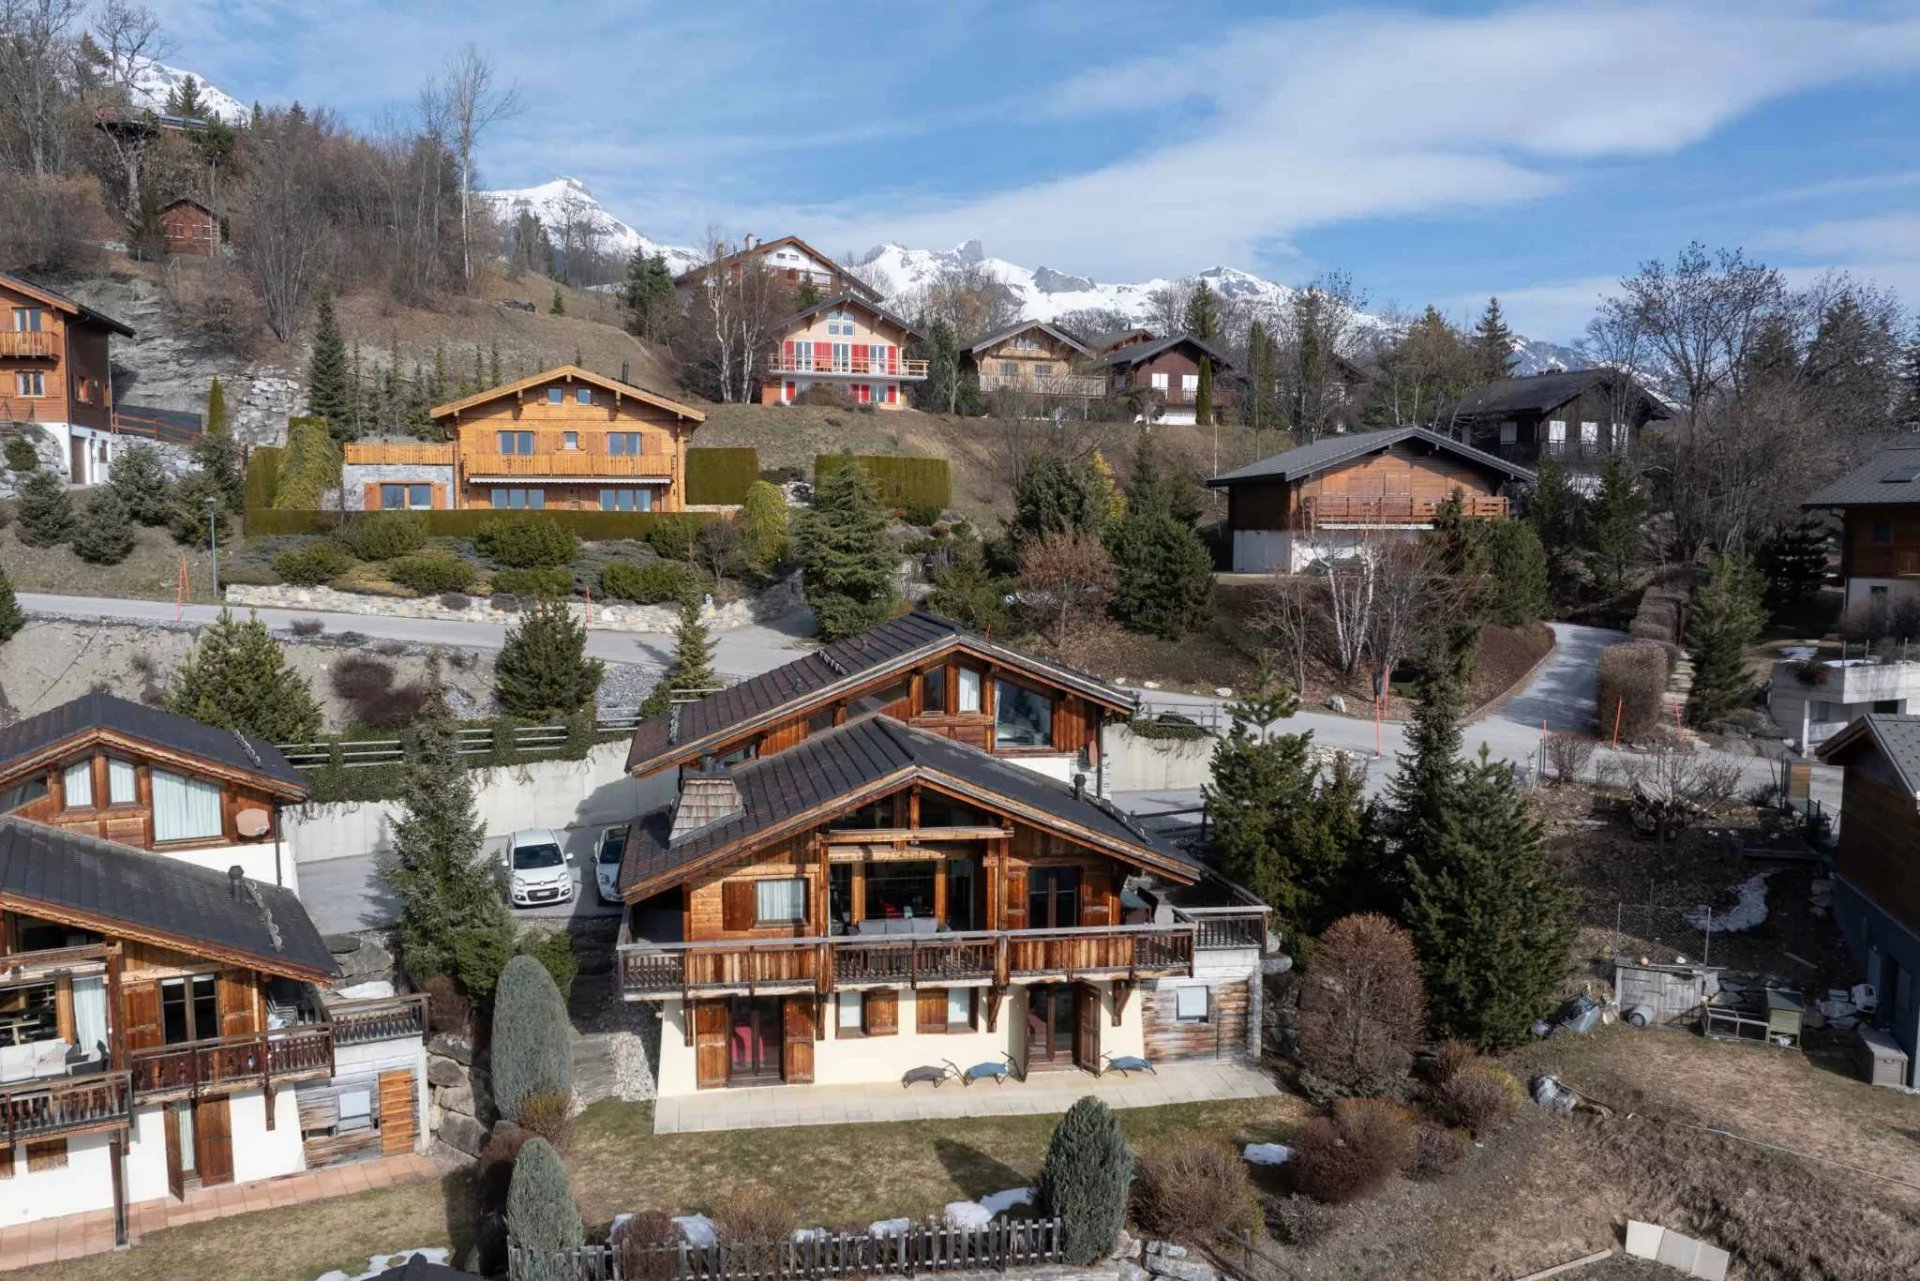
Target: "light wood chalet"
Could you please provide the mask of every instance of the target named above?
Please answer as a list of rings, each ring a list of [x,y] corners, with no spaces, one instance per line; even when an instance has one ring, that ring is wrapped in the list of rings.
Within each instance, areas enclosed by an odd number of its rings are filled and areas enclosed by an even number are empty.
[[[1401,427],[1372,432],[1334,435],[1210,479],[1207,485],[1228,491],[1228,524],[1233,534],[1233,565],[1235,572],[1300,571],[1314,561],[1345,553],[1359,538],[1414,535],[1430,527],[1439,505],[1458,494],[1468,518],[1503,519],[1509,515],[1509,490],[1533,480],[1532,472],[1423,427]]]
[[[1888,446],[1852,472],[1813,494],[1802,504],[1808,509],[1836,511],[1841,519],[1841,569],[1846,607],[1920,597],[1920,445],[1909,438]]]
[[[906,383],[925,381],[927,361],[905,356],[906,347],[924,337],[912,324],[860,294],[847,291],[798,312],[777,332],[773,349],[768,353],[759,392],[761,404],[795,404],[815,400],[817,391],[853,403],[891,410],[907,407]]]
[[[59,446],[71,484],[91,484],[105,481],[113,453],[114,395],[108,344],[113,336],[132,337],[133,329],[50,288],[0,273],[0,423],[30,424],[52,436]]]
[[[1009,392],[1036,397],[1093,400],[1106,394],[1106,377],[1090,369],[1098,362],[1094,351],[1075,335],[1043,321],[1023,321],[977,338],[965,347],[962,360],[977,372],[982,392]]]
[[[367,510],[469,508],[630,511],[684,510],[686,447],[705,414],[669,398],[574,365],[563,365],[435,407],[431,417],[445,435],[445,442],[371,441],[350,443],[345,448],[342,481],[348,500]]]
[[[843,266],[798,237],[790,235],[763,241],[753,236],[746,237],[740,248],[712,262],[698,264],[675,278],[674,285],[684,302],[707,278],[717,272],[719,277],[737,281],[743,272],[754,266],[766,272],[773,283],[795,293],[810,286],[820,298],[850,293],[876,304],[883,300],[880,292]]]

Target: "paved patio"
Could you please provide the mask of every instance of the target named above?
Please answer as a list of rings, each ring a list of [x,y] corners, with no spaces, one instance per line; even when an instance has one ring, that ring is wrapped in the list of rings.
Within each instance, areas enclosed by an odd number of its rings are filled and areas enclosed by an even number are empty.
[[[184,1201],[165,1199],[137,1203],[129,1207],[131,1238],[137,1245],[145,1234],[173,1227],[376,1189],[440,1175],[441,1169],[428,1155],[406,1154],[253,1182],[192,1190]],[[73,1259],[114,1250],[112,1210],[101,1210],[0,1229],[0,1271]]]
[[[1167,1065],[1154,1074],[1092,1076],[1080,1071],[1037,1074],[1025,1081],[983,1082],[968,1086],[950,1080],[939,1088],[921,1084],[905,1088],[896,1084],[773,1086],[713,1090],[657,1101],[654,1120],[656,1134],[737,1129],[973,1117],[1064,1113],[1077,1099],[1090,1094],[1117,1108],[1151,1107],[1177,1103],[1274,1096],[1283,1092],[1266,1072],[1234,1062]]]

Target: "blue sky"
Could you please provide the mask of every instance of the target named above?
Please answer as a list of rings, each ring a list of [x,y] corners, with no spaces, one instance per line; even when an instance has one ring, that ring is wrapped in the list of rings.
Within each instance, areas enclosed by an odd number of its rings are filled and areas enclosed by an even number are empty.
[[[1920,308],[1920,4],[1717,0],[1404,6],[1055,0],[803,4],[590,2],[557,7],[510,0],[384,4],[362,0],[154,0],[178,46],[170,59],[241,98],[329,104],[365,127],[411,109],[422,79],[469,39],[522,86],[528,109],[489,134],[482,155],[485,186],[528,186],[565,173],[583,180],[610,210],[658,240],[698,244],[710,231],[800,234],[832,253],[889,240],[940,248],[977,236],[995,256],[1115,281],[1181,274],[1224,263],[1295,283],[1335,267],[1349,272],[1375,306],[1435,303],[1460,316],[1499,292],[1516,327],[1539,338],[1573,338],[1610,280],[1693,239],[1747,250],[1802,277],[1833,266],[1877,279]]]

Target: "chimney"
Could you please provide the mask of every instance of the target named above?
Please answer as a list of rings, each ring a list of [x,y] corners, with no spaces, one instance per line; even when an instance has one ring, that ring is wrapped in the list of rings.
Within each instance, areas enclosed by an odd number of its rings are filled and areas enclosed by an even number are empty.
[[[746,234],[743,239],[743,245],[745,249],[750,250],[757,248],[759,246],[760,240],[758,236],[754,234]]]
[[[744,807],[737,785],[728,772],[709,757],[704,757],[697,770],[683,778],[669,836],[669,845],[676,843],[686,835],[731,818],[743,812]]]
[[[244,877],[244,866],[235,864],[228,869],[230,885],[230,896],[237,900],[241,895],[241,888]]]
[[[1076,771],[1072,777],[1072,786],[1073,796],[1076,801],[1083,799],[1086,777],[1084,773]]]
[[[624,384],[631,384],[630,363],[629,359],[623,359],[621,364],[620,381]]]

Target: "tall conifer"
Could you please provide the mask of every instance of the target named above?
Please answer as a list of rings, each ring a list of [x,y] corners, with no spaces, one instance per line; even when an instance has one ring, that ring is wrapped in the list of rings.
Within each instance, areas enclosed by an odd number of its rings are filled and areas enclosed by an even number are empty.
[[[887,517],[878,500],[871,477],[848,453],[843,453],[838,467],[829,471],[817,488],[813,508],[799,524],[795,547],[803,570],[803,589],[822,639],[837,640],[879,624],[892,614],[899,599],[895,573],[896,558],[887,534]]]
[[[338,323],[331,293],[322,293],[317,305],[313,345],[308,364],[308,405],[310,414],[327,419],[333,439],[344,441],[352,438],[354,414],[348,353]]]

